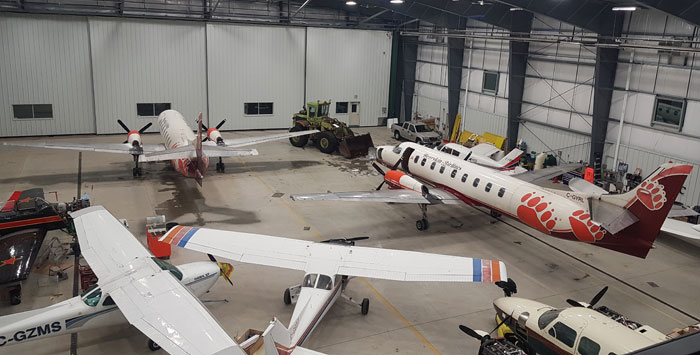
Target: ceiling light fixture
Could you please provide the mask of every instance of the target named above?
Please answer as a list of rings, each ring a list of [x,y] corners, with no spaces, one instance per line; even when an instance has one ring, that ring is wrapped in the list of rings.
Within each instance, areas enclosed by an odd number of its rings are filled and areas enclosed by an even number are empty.
[[[638,7],[634,6],[620,6],[616,7],[614,7],[613,6],[612,11],[634,11],[638,9]]]
[[[390,0],[390,3],[395,4],[401,4],[405,1],[401,0]]]
[[[347,5],[353,6],[358,4],[353,0],[347,0],[346,2],[346,6]]]

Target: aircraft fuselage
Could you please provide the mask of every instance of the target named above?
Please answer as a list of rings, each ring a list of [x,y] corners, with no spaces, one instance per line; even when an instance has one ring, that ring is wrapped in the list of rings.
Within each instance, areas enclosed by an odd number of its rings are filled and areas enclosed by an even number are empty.
[[[165,141],[164,143],[167,149],[172,149],[185,146],[192,144],[196,144],[197,136],[192,130],[186,122],[184,118],[178,111],[172,110],[166,110],[160,114],[157,121],[160,133]],[[174,169],[184,176],[190,178],[198,178],[198,169],[203,178],[209,166],[209,158],[203,155],[201,159],[193,158],[187,158],[175,159],[171,161]]]

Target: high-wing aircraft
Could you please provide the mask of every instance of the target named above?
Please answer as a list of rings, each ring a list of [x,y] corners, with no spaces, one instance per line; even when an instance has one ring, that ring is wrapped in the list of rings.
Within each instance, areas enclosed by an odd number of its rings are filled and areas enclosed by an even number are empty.
[[[353,246],[355,241],[368,238],[334,239],[319,243],[255,234],[181,226],[177,226],[168,231],[160,240],[181,247],[241,262],[299,270],[305,272],[302,283],[284,290],[284,300],[286,304],[296,303],[288,330],[275,318],[274,323],[278,325],[269,332],[280,355],[286,355],[300,347],[337,299],[343,297],[361,307],[362,314],[368,314],[369,300],[365,298],[361,303],[357,303],[343,293],[352,277],[364,277],[403,281],[472,282],[495,282],[499,284],[508,284],[505,264],[498,261],[406,251]]]
[[[445,153],[453,155],[473,163],[496,169],[507,170],[514,170],[524,152],[516,148],[511,151],[507,154],[492,144],[488,143],[482,143],[470,148],[457,143],[447,143],[434,148]]]
[[[132,170],[134,178],[143,174],[139,162],[166,161],[171,161],[174,168],[185,177],[193,178],[201,185],[209,165],[209,158],[218,157],[219,161],[216,165],[217,172],[223,172],[225,168],[222,157],[257,155],[257,149],[237,149],[242,147],[270,141],[290,138],[302,135],[317,133],[317,130],[304,131],[225,140],[219,131],[225,120],[221,121],[216,127],[208,128],[202,124],[202,114],[199,114],[197,135],[192,131],[181,114],[174,110],[165,110],[159,116],[157,120],[159,131],[164,140],[164,144],[141,144],[141,134],[150,127],[151,123],[147,124],[138,131],[129,129],[121,120],[116,120],[124,130],[128,132],[126,140],[120,144],[82,144],[43,142],[4,142],[5,145],[72,150],[129,154],[133,156],[135,166]]]
[[[529,176],[503,174],[491,168],[472,163],[462,158],[413,143],[407,142],[394,147],[387,146],[377,147],[377,161],[392,168],[386,173],[375,163],[375,167],[385,178],[376,190],[371,191],[292,195],[293,200],[335,200],[402,203],[418,204],[424,216],[416,222],[417,229],[424,230],[428,227],[427,206],[439,204],[463,204],[488,207],[493,212],[507,215],[547,234],[569,240],[586,242],[634,256],[645,258],[686,179],[693,166],[667,163],[661,166],[636,188],[627,193],[615,195],[549,189],[533,184]],[[379,190],[385,182],[391,190],[385,191]]]

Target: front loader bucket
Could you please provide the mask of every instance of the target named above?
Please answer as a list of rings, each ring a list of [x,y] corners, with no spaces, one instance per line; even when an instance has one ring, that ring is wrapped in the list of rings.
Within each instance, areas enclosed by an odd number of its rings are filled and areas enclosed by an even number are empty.
[[[341,142],[339,147],[339,151],[341,155],[347,158],[352,158],[360,156],[367,156],[369,148],[374,146],[371,137],[369,133],[362,135],[351,136],[347,136]]]

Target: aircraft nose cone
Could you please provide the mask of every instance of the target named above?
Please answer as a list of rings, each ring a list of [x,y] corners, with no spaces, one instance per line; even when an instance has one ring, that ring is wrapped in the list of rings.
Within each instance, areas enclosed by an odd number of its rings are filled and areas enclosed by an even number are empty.
[[[497,310],[509,315],[513,313],[517,309],[517,304],[513,297],[502,297],[493,301],[494,308],[498,309]],[[513,314],[514,318],[517,315]]]
[[[496,299],[493,303],[495,308],[500,315],[511,315],[516,321],[523,312],[528,312],[530,316],[534,315],[536,311],[544,307],[548,307],[547,305],[534,301],[516,297],[503,297]]]

